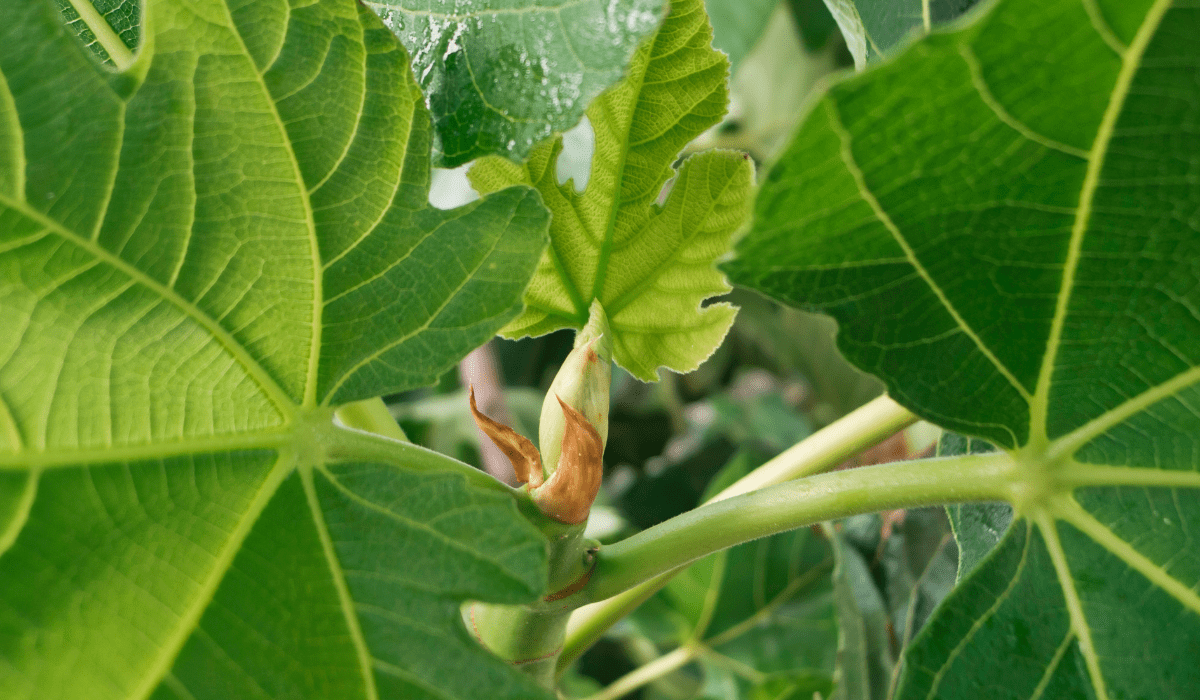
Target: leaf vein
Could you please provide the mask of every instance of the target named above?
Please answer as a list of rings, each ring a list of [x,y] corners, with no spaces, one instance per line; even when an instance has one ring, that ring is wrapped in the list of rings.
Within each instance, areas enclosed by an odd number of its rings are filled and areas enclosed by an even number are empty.
[[[999,594],[991,607],[975,621],[967,632],[959,642],[949,653],[940,667],[935,674],[926,700],[933,700],[937,694],[938,686],[953,662],[962,652],[970,641],[989,619],[996,614],[1001,606],[1012,594],[1017,584],[1020,580],[1028,560],[1030,544],[1030,529],[1027,525],[1025,541],[1019,561],[1010,581],[1003,591]]]
[[[441,313],[472,280],[475,274],[486,262],[504,238],[503,230],[496,238],[487,253],[480,256],[478,263],[471,270],[467,271],[460,282],[441,302],[418,327],[398,338],[387,343],[345,371],[340,378],[329,390],[326,394],[327,399],[335,395],[342,385],[352,376],[362,368],[368,364],[375,361],[388,352],[428,329]],[[514,207],[502,229],[507,229],[511,224],[518,208]]]
[[[339,605],[360,666],[367,700],[378,700],[379,696],[374,677],[370,669],[371,656],[357,616],[341,563],[337,556],[315,488],[311,469],[300,470],[301,480],[309,508],[321,543],[322,551],[338,596]]]
[[[1078,638],[1080,651],[1084,658],[1098,700],[1109,700],[1098,656],[1091,638],[1091,631],[1070,571],[1066,556],[1053,521],[1048,516],[1045,511],[1037,515],[1038,528],[1042,533],[1056,573],[1066,604],[1070,621],[1070,626]]]
[[[1036,386],[1030,407],[1030,442],[1045,442],[1047,433],[1049,393],[1069,305],[1075,275],[1081,256],[1083,238],[1090,223],[1093,200],[1100,183],[1100,176],[1115,127],[1140,64],[1142,56],[1164,15],[1171,5],[1171,0],[1156,0],[1147,15],[1128,50],[1124,53],[1121,67],[1088,157],[1088,164],[1081,190],[1078,207],[1064,263],[1062,281]]]
[[[1200,615],[1200,594],[1169,574],[1162,566],[1156,564],[1115,533],[1089,513],[1072,498],[1066,496],[1056,501],[1052,510],[1055,516],[1071,524],[1092,538],[1095,542],[1138,572],[1153,584],[1170,595],[1186,608]],[[1181,519],[1181,525],[1187,521]]]
[[[1089,152],[1042,135],[1011,115],[993,94],[983,75],[981,66],[971,47],[967,43],[958,44],[958,52],[968,66],[973,86],[983,102],[996,116],[1002,122],[1015,130],[1025,138],[1046,147],[1086,160]]]
[[[841,154],[847,170],[851,175],[863,199],[871,208],[878,219],[891,234],[904,252],[909,261],[956,323],[973,342],[984,356],[1022,397],[1029,401],[1030,393],[984,343],[962,317],[921,263],[907,240],[878,201],[865,182],[865,177],[851,150],[851,135],[842,122],[832,100],[826,100],[825,110],[830,127],[839,137],[841,144]]]

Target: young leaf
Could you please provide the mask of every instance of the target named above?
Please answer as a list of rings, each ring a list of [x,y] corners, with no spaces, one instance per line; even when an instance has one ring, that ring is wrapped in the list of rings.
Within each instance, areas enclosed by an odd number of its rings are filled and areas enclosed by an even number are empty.
[[[437,3],[415,0],[366,0],[412,53],[414,69],[428,97],[436,131],[434,149],[440,166],[452,167],[491,153],[522,160],[540,140],[576,124],[593,98],[623,75],[634,46],[655,30],[665,9],[663,0],[556,0],[546,1],[457,0]]]
[[[459,463],[406,444],[333,427],[332,405],[427,383],[514,316],[545,240],[548,218],[536,192],[515,187],[450,213],[428,207],[430,125],[403,50],[376,16],[349,0],[295,6],[201,0],[147,2],[142,46],[124,73],[103,67],[68,29],[51,0],[0,4],[0,400],[0,697],[73,698],[544,698],[527,677],[480,650],[462,625],[458,607],[465,598],[520,604],[545,593],[546,541],[516,510],[510,491]]]
[[[552,212],[551,243],[526,296],[527,310],[502,332],[509,337],[544,334],[561,328],[584,326],[592,300],[599,300],[609,318],[616,362],[644,381],[655,381],[660,365],[679,372],[691,371],[713,352],[730,326],[737,310],[724,302],[699,309],[702,300],[729,290],[723,276],[711,267],[748,211],[753,167],[740,153],[713,151],[689,157],[676,175],[671,167],[683,146],[718,121],[726,110],[728,61],[710,46],[711,31],[700,0],[672,1],[670,13],[657,35],[635,53],[627,77],[596,100],[587,111],[597,140],[586,190],[577,194],[574,183],[556,184],[556,163],[562,147],[560,138],[536,148],[523,166],[496,157],[480,160],[468,173],[475,188],[487,193],[519,183],[537,187]],[[662,207],[654,203],[671,175],[676,178]]]
[[[899,698],[963,697],[982,687],[1002,687],[1015,697],[1185,697],[1200,686],[1200,666],[1182,661],[1200,655],[1200,565],[1190,533],[1200,522],[1200,466],[1196,459],[1200,366],[1198,186],[1200,86],[1195,77],[1200,58],[1200,7],[1168,0],[1097,4],[1063,0],[1011,0],[995,4],[975,27],[923,39],[896,62],[838,85],[817,105],[793,145],[773,170],[757,204],[757,222],[728,269],[732,278],[790,302],[825,307],[840,320],[840,346],[857,364],[885,378],[893,398],[950,429],[984,438],[1008,453],[1014,521],[1003,540],[947,600],[908,655]]]

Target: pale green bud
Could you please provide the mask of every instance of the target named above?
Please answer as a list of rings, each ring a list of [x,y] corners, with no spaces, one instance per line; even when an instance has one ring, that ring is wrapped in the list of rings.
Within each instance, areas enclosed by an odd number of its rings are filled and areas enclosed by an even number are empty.
[[[578,332],[573,349],[564,362],[546,394],[539,423],[539,442],[544,470],[548,479],[557,470],[567,423],[560,400],[580,413],[599,434],[602,448],[607,441],[611,376],[612,349],[607,318],[599,302],[594,300],[590,309],[590,317],[586,326]]]

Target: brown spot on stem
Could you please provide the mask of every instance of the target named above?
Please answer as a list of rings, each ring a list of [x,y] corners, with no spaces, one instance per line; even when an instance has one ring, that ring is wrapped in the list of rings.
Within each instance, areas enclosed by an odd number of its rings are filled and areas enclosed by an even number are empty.
[[[543,600],[547,602],[553,602],[567,597],[583,589],[590,580],[595,568],[595,563],[593,562],[592,566],[578,579],[555,593],[545,596]]]
[[[480,412],[477,408],[473,386],[470,386],[470,408],[477,425],[507,457],[512,464],[519,482],[524,483],[528,482],[532,489],[542,485],[544,477],[540,454],[530,440],[509,427],[491,419]]]
[[[573,524],[585,522],[601,485],[603,443],[598,432],[583,415],[556,395],[564,414],[565,428],[558,468],[548,481],[532,494],[541,511],[562,523]]]

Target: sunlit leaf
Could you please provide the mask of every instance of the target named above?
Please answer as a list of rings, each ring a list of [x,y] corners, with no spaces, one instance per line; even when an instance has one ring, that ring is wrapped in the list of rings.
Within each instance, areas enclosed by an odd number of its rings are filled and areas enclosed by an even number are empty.
[[[593,103],[587,114],[595,134],[595,153],[585,189],[579,193],[573,180],[558,185],[555,165],[562,147],[561,138],[537,148],[524,166],[496,157],[481,160],[469,171],[473,185],[485,193],[518,183],[537,187],[552,212],[551,243],[526,296],[527,310],[503,331],[512,338],[586,324],[590,302],[598,299],[606,310],[612,331],[615,361],[643,381],[654,381],[661,366],[681,373],[695,368],[714,351],[732,323],[736,310],[724,302],[700,308],[702,301],[729,289],[713,265],[748,212],[753,166],[741,153],[710,151],[689,157],[676,173],[672,165],[687,142],[718,121],[726,110],[728,65],[724,56],[710,47],[711,31],[700,0],[679,0],[654,38],[638,50],[630,64],[629,75]],[[663,205],[655,204],[670,177],[675,178]]]
[[[333,405],[427,383],[512,318],[546,240],[547,214],[534,191],[514,187],[452,212],[428,207],[430,124],[403,50],[375,15],[349,0],[299,6],[197,0],[148,2],[141,49],[123,73],[102,65],[65,26],[54,1],[0,3],[0,358],[0,697],[49,699],[410,698],[531,698],[541,692],[523,675],[479,649],[462,624],[458,607],[466,597],[518,604],[544,594],[545,539],[518,514],[510,491],[462,464],[415,447],[333,427]]]

